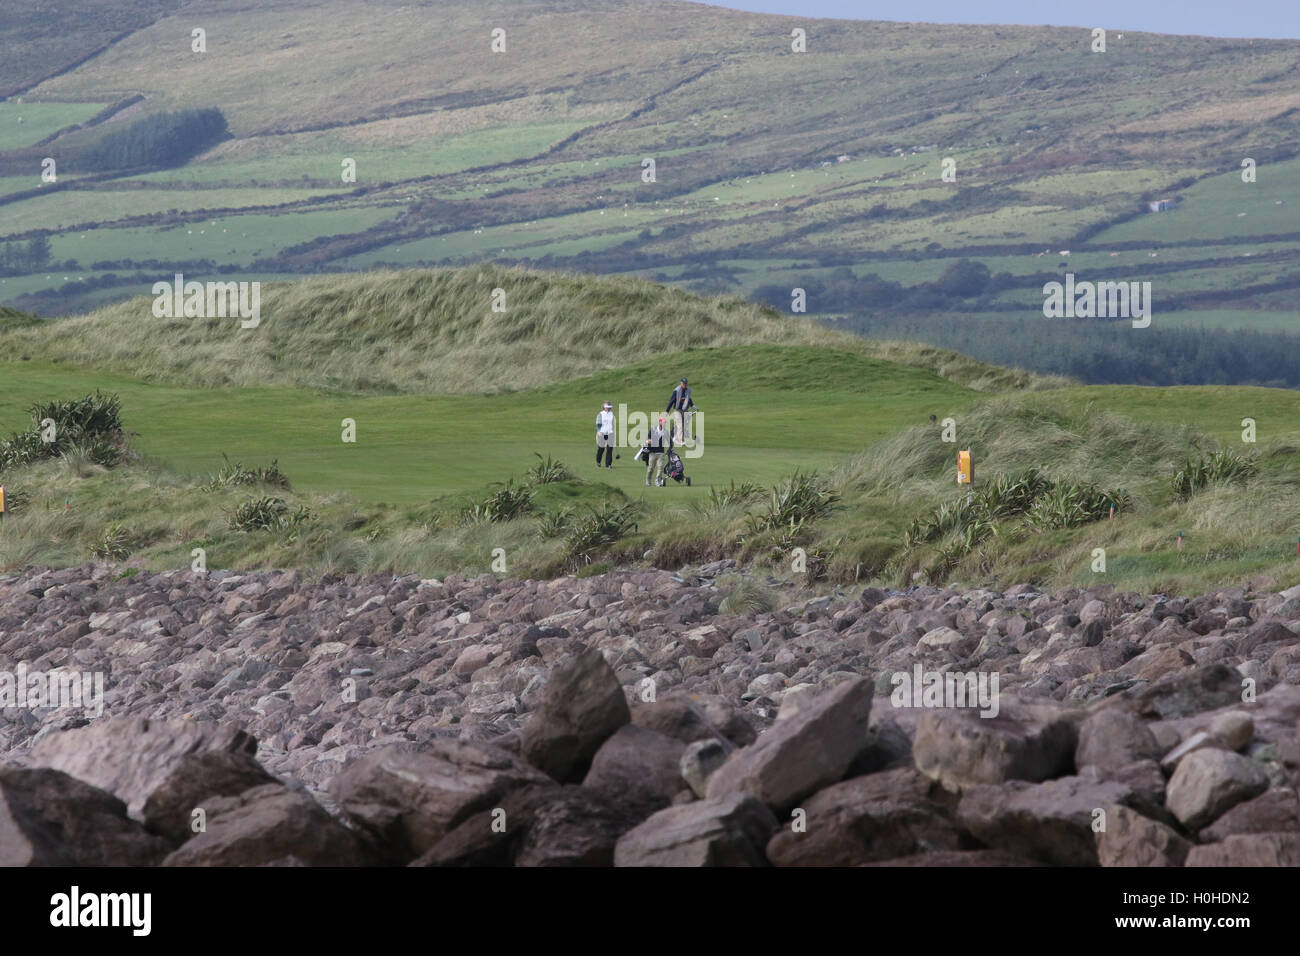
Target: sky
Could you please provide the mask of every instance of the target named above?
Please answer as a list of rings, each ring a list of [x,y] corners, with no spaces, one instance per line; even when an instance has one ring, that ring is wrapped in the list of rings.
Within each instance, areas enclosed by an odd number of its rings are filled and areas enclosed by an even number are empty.
[[[887,0],[885,0],[695,0],[713,5],[751,11],[821,18],[867,19],[946,23],[968,23],[1075,26],[1164,33],[1235,37],[1300,39],[1300,0]]]

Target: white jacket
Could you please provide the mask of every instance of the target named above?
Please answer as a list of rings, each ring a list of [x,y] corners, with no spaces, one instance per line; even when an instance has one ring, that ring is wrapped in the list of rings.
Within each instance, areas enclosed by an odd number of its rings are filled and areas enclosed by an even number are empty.
[[[602,410],[598,415],[596,421],[596,428],[599,433],[609,435],[613,434],[615,426],[615,419],[613,411],[606,411]]]

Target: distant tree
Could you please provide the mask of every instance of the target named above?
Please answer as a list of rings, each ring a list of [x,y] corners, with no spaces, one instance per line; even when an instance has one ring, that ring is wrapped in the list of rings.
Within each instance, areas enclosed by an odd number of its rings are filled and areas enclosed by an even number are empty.
[[[983,293],[990,282],[990,270],[981,262],[962,259],[948,267],[935,284],[938,291],[950,297],[969,298]]]
[[[49,240],[46,236],[37,236],[27,242],[27,266],[34,269],[44,266],[50,261],[51,255]]]
[[[109,133],[86,151],[82,161],[89,167],[100,170],[109,169],[160,168],[181,165],[228,135],[227,123],[219,109],[210,108],[157,114],[145,117],[120,130]]]

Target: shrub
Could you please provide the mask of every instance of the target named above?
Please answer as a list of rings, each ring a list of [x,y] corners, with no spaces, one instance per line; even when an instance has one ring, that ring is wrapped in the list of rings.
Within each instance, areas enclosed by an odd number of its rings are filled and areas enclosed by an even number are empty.
[[[125,436],[121,426],[119,397],[96,392],[79,399],[38,403],[28,408],[33,420],[32,428],[0,441],[0,468],[16,467],[81,451],[90,460],[105,467],[114,467],[126,457]],[[43,435],[46,421],[54,422],[53,440],[47,442]]]
[[[797,528],[829,513],[839,499],[839,495],[825,486],[817,475],[803,473],[796,471],[789,479],[773,488],[765,512],[748,515],[746,521],[751,533],[760,533],[767,530]]]
[[[739,504],[748,504],[758,499],[763,493],[761,487],[751,482],[746,481],[737,485],[733,479],[726,488],[715,487],[711,488],[706,499],[711,510],[718,510]]]
[[[120,524],[109,524],[89,546],[89,550],[92,555],[103,560],[123,560],[130,555],[134,542],[132,533]]]
[[[530,487],[514,485],[513,478],[480,502],[471,503],[463,513],[464,523],[471,524],[486,522],[500,522],[513,520],[533,511],[533,500],[534,492]]]
[[[284,530],[297,527],[310,519],[311,513],[304,505],[292,509],[282,498],[266,496],[243,501],[227,519],[231,527],[246,532],[258,530]]]
[[[617,541],[635,527],[636,507],[635,502],[617,506],[604,501],[599,507],[588,509],[588,513],[572,523],[565,540],[565,549],[568,560],[576,566],[590,563],[595,553]]]
[[[778,602],[776,596],[771,590],[748,578],[743,578],[726,593],[719,606],[720,613],[730,615],[741,615],[767,613],[776,610]]]
[[[581,480],[568,467],[558,460],[554,460],[548,455],[544,460],[539,453],[533,452],[540,461],[525,475],[531,484],[543,484],[564,481]]]
[[[1187,459],[1172,478],[1172,487],[1178,498],[1185,501],[1197,492],[1212,483],[1228,483],[1241,482],[1257,476],[1259,472],[1259,464],[1254,460],[1224,449],[1195,461]]]
[[[537,536],[545,540],[549,540],[561,538],[568,534],[573,518],[573,511],[569,509],[563,509],[553,512],[545,512],[541,514],[537,530]]]
[[[29,410],[37,426],[45,419],[51,419],[55,423],[59,440],[65,437],[73,441],[95,436],[116,437],[122,434],[122,425],[120,416],[121,402],[119,396],[96,392],[78,399],[34,404]]]
[[[231,463],[228,457],[223,453],[224,464],[218,472],[209,476],[204,488],[210,491],[225,487],[261,484],[290,491],[290,483],[288,477],[278,467],[278,460],[274,458],[269,466],[246,468],[239,462]]]

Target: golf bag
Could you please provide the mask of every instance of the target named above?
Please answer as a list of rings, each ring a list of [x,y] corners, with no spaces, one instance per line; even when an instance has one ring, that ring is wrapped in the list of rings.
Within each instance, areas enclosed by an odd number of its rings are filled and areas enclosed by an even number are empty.
[[[691,483],[690,477],[685,476],[684,466],[680,457],[675,451],[668,453],[667,460],[667,465],[664,472],[666,477],[674,480],[680,483],[684,478],[688,487]]]

